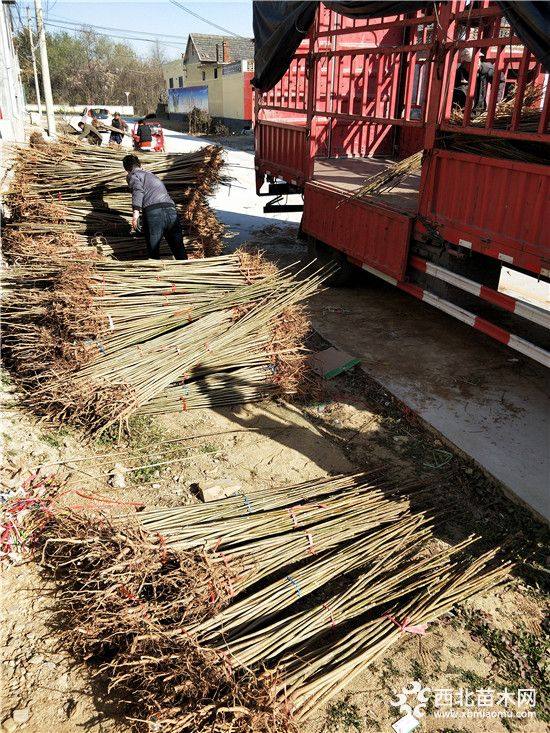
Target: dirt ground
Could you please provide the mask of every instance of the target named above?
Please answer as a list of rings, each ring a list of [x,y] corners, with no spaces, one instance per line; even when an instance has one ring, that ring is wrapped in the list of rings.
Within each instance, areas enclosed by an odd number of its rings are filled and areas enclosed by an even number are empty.
[[[541,700],[549,685],[545,670],[548,635],[544,586],[548,576],[547,533],[526,510],[512,504],[472,463],[460,456],[361,370],[355,370],[325,383],[320,398],[304,403],[266,403],[231,409],[201,410],[133,421],[131,437],[118,446],[114,435],[88,441],[75,431],[41,424],[18,407],[15,389],[8,381],[2,392],[3,492],[8,492],[39,467],[42,476],[57,470],[68,480],[66,501],[102,506],[100,499],[85,498],[95,494],[117,501],[117,511],[134,513],[133,503],[167,506],[195,502],[196,487],[227,478],[246,489],[282,485],[342,472],[379,467],[398,480],[410,477],[432,481],[434,504],[448,508],[447,518],[438,529],[439,538],[452,544],[474,531],[481,536],[480,549],[507,542],[509,555],[518,563],[509,585],[457,608],[452,615],[430,625],[425,638],[404,634],[401,641],[304,726],[304,733],[392,730],[392,724],[404,714],[391,702],[417,679],[424,687],[459,690],[535,688],[539,699],[535,718],[437,718],[428,702],[419,730],[447,733],[518,731],[530,733],[546,732],[549,719]],[[30,733],[86,731],[97,733],[128,729],[109,706],[108,695],[90,684],[86,671],[64,651],[62,628],[52,628],[53,586],[41,576],[34,562],[7,564],[2,573],[1,630],[2,733],[18,730]],[[257,243],[277,239],[276,258],[285,263],[301,256],[292,228],[258,232]],[[111,475],[117,463],[123,465],[125,485],[115,489]],[[313,333],[309,345],[316,350],[327,345]]]
[[[192,487],[226,477],[246,487],[275,486],[358,468],[389,465],[397,475],[436,476],[434,491],[450,491],[447,458],[456,463],[450,482],[480,493],[479,512],[493,511],[500,500],[498,490],[444,447],[440,441],[404,413],[378,385],[366,384],[361,374],[353,373],[333,380],[322,402],[300,405],[266,403],[232,410],[206,410],[170,415],[154,421],[137,421],[128,449],[138,451],[131,456],[111,456],[73,463],[70,458],[89,458],[119,450],[112,442],[86,443],[75,432],[42,426],[17,408],[13,392],[8,392],[3,425],[4,455],[4,481],[13,485],[33,466],[69,460],[62,470],[70,476],[70,487],[118,500],[126,512],[125,503],[140,501],[148,505],[175,505],[194,501]],[[540,659],[526,659],[516,666],[518,632],[528,634],[532,642],[543,637],[544,599],[531,575],[538,576],[539,558],[532,557],[508,588],[478,599],[452,616],[432,625],[425,639],[406,638],[388,655],[358,679],[326,710],[321,710],[305,731],[388,730],[399,715],[391,703],[402,688],[417,679],[434,688],[493,686],[536,686]],[[91,689],[84,670],[64,653],[62,633],[51,629],[52,588],[32,563],[7,566],[3,575],[2,612],[2,717],[5,731],[11,730],[14,710],[30,717],[16,728],[39,733],[54,727],[61,733],[83,729],[93,733],[126,728],[109,707],[104,691]],[[502,722],[492,719],[444,723],[427,715],[421,724],[426,731],[546,731],[544,720]],[[113,489],[106,475],[121,459],[127,469],[158,460],[175,462],[135,472],[124,488]],[[455,517],[450,525],[457,539],[472,527],[467,518]],[[481,628],[485,624],[507,636],[486,646]],[[176,435],[184,441],[157,447],[157,440],[172,440]],[[485,541],[495,542],[494,525]],[[522,510],[512,509],[505,518],[516,517]],[[45,465],[44,473],[58,468]]]

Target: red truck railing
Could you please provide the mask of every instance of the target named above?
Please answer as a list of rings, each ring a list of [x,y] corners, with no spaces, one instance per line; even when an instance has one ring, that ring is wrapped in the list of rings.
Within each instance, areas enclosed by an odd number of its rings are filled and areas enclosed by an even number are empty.
[[[365,19],[343,17],[320,2],[314,23],[281,82],[256,100],[256,167],[258,192],[267,176],[269,180],[282,179],[304,194],[303,232],[315,243],[378,275],[544,363],[550,363],[549,353],[464,308],[449,301],[459,293],[473,295],[546,329],[550,324],[548,312],[515,301],[513,305],[497,290],[501,262],[545,279],[550,277],[550,168],[547,164],[549,148],[550,84],[538,61],[514,33],[496,2],[455,0],[397,16]],[[355,192],[383,161],[398,160],[423,149],[422,169],[389,194],[357,199]]]
[[[453,11],[449,13],[447,36],[449,40],[445,43],[447,70],[445,89],[441,99],[443,110],[442,120],[439,126],[442,131],[456,132],[457,127],[463,132],[476,135],[497,136],[502,139],[541,141],[548,140],[550,89],[534,56],[521,42],[503,16],[498,6],[486,0],[473,7],[462,0],[454,4]],[[470,78],[463,113],[457,118],[452,109],[453,92],[451,83],[455,76],[460,54],[465,48],[472,52]],[[477,74],[482,62],[482,54],[494,64],[493,79],[486,101],[487,107],[483,115],[473,119],[474,102]],[[510,98],[511,121],[506,120],[506,126],[499,122],[498,110],[504,98]],[[541,97],[535,106],[525,105],[526,94],[536,84]],[[533,111],[540,112],[537,121],[533,121]]]
[[[303,48],[306,42],[292,60],[288,70],[281,80],[270,90],[261,96],[259,104],[263,109],[280,110],[287,112],[300,112],[305,113],[307,109],[307,93],[308,89],[307,74],[308,50]]]

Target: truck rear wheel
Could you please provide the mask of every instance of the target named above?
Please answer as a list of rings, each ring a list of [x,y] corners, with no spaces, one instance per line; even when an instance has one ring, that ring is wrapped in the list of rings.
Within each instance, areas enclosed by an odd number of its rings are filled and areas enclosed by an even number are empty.
[[[315,260],[321,265],[336,264],[338,269],[324,282],[330,287],[344,287],[350,284],[353,279],[356,269],[347,259],[344,254],[323,243],[311,239],[308,244],[308,256],[311,260]]]
[[[413,251],[431,262],[452,272],[467,278],[482,285],[498,290],[501,266],[502,262],[475,252],[470,253],[463,258],[459,258],[448,252],[444,252],[435,256],[419,248]],[[414,271],[414,282],[424,287],[434,294],[445,299],[452,299],[458,305],[466,307],[471,303],[471,296],[457,289],[448,283],[433,277]]]

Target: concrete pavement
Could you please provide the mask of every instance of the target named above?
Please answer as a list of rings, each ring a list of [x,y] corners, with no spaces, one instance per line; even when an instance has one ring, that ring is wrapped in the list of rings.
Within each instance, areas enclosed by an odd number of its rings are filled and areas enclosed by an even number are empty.
[[[228,228],[227,245],[234,248],[249,239],[253,230],[272,223],[277,224],[300,223],[301,213],[271,214],[263,214],[263,207],[267,199],[257,197],[255,193],[255,181],[254,158],[251,152],[225,148],[226,166],[224,173],[232,179],[229,184],[220,186],[210,201],[219,218]],[[173,131],[165,130],[165,143],[167,152],[190,152],[212,143],[204,138],[198,138]]]

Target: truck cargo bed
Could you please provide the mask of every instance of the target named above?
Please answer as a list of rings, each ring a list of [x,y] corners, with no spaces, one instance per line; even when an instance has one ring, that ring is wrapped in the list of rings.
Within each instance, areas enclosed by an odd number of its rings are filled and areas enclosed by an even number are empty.
[[[395,161],[388,158],[327,158],[315,160],[313,179],[314,183],[320,183],[353,195],[357,190],[368,178],[381,172]],[[393,190],[371,197],[365,197],[366,201],[370,200],[379,204],[384,205],[396,210],[414,214],[418,211],[420,179],[420,171],[405,176]]]

